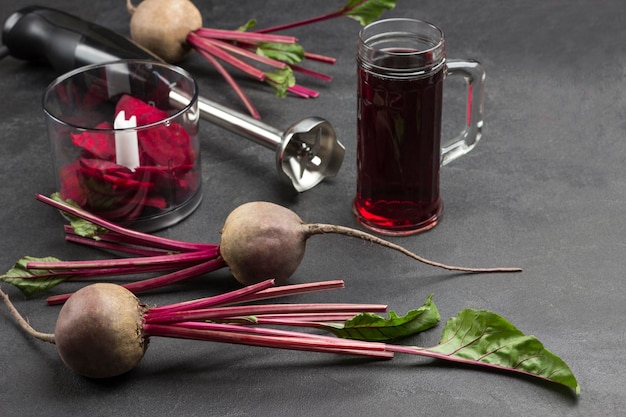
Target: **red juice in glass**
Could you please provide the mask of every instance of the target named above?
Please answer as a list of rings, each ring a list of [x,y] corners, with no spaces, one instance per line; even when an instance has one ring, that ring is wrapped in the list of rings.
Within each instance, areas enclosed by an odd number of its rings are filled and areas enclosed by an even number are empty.
[[[360,221],[371,228],[393,231],[397,234],[412,232],[417,228],[424,230],[435,226],[442,211],[442,203],[439,193],[440,142],[442,101],[443,69],[426,77],[411,79],[396,79],[383,77],[359,67],[358,95],[359,115],[357,130],[357,160],[358,172],[356,197],[354,201],[354,210]]]
[[[435,226],[441,218],[443,206],[439,186],[440,170],[441,166],[469,152],[479,139],[482,126],[483,90],[484,69],[476,61],[446,60],[443,32],[434,25],[414,19],[395,18],[373,22],[360,31],[357,52],[357,184],[353,210],[358,221],[366,227],[382,234],[393,235],[407,235],[427,230]],[[461,133],[443,147],[441,139],[442,98],[444,79],[451,75],[463,75],[467,86],[467,123]]]

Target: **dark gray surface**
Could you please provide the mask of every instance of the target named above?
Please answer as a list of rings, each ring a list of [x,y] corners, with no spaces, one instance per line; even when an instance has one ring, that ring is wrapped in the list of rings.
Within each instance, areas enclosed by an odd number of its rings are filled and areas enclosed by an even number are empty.
[[[619,416],[626,407],[624,356],[626,352],[626,311],[624,203],[626,199],[626,121],[626,34],[624,1],[402,1],[388,16],[410,16],[440,24],[448,36],[448,57],[477,58],[487,67],[486,122],[483,140],[471,154],[444,168],[441,182],[446,211],[442,223],[426,234],[393,240],[429,258],[443,262],[471,266],[523,266],[523,274],[461,276],[417,264],[397,254],[353,240],[330,236],[312,237],[305,260],[291,282],[343,278],[348,288],[322,296],[306,296],[307,301],[328,298],[339,301],[383,302],[399,312],[418,306],[432,292],[444,320],[466,307],[491,309],[509,319],[526,333],[533,334],[571,366],[583,390],[579,398],[561,387],[534,379],[455,366],[412,357],[398,357],[390,362],[365,362],[333,356],[155,338],[140,366],[128,375],[109,381],[92,381],[75,376],[60,363],[53,346],[29,339],[11,320],[5,308],[0,308],[0,416],[120,415],[233,416],[281,415],[372,416],[440,415],[445,416]],[[189,240],[218,242],[221,224],[232,207],[250,200],[270,200],[290,207],[306,220],[356,226],[349,209],[355,186],[355,83],[353,54],[359,24],[346,18],[292,31],[309,50],[339,58],[335,67],[319,67],[335,76],[332,84],[311,83],[322,91],[318,100],[274,99],[267,89],[253,82],[243,83],[267,122],[280,128],[307,116],[317,115],[330,119],[348,150],[339,177],[299,196],[277,183],[272,152],[206,123],[201,126],[205,200],[193,217],[159,234]],[[53,209],[35,201],[34,194],[54,192],[49,151],[41,105],[42,92],[55,75],[52,70],[7,58],[0,62],[0,130],[4,146],[0,155],[1,196],[0,234],[1,267],[5,270],[24,254],[86,260],[102,254],[63,242],[61,219]],[[341,6],[342,2],[319,3],[241,0],[198,3],[208,27],[232,28],[255,16],[262,26],[290,21]],[[127,34],[127,18],[123,0],[88,2],[58,0],[53,5]],[[160,304],[212,294],[236,287],[226,270],[165,292],[142,296],[144,302]],[[197,77],[203,96],[240,108],[228,88],[200,58],[193,57],[181,64]],[[58,308],[46,307],[42,297],[26,301],[14,288],[4,285],[21,311],[41,331],[52,331]],[[31,2],[0,0],[0,19]],[[422,345],[435,344],[442,326],[410,341]]]

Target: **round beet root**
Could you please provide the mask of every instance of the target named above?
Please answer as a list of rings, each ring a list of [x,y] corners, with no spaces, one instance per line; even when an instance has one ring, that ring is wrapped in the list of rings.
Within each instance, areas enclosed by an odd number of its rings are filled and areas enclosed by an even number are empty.
[[[178,63],[192,51],[186,41],[187,35],[202,26],[202,17],[199,11],[191,1],[187,0],[144,0],[134,6],[131,0],[127,0],[127,10],[132,14],[130,25],[131,38],[137,43],[155,54],[167,62],[172,63]]]
[[[337,225],[317,223],[307,224],[290,209],[270,202],[255,201],[243,204],[233,210],[227,217],[221,234],[220,253],[233,275],[241,284],[248,285],[260,282],[267,279],[273,279],[278,283],[284,283],[296,270],[304,257],[307,238],[319,234],[337,234],[359,239],[397,251],[423,263],[445,269],[464,272],[518,272],[520,268],[472,268],[453,266],[431,261],[419,256],[403,247],[368,233],[351,228]]]
[[[227,266],[240,284],[249,285],[272,279],[279,284],[284,284],[296,271],[304,257],[307,239],[313,235],[332,234],[354,238],[396,251],[422,263],[447,270],[469,273],[489,273],[520,272],[521,268],[479,268],[456,266],[428,260],[399,245],[363,231],[344,226],[320,223],[306,223],[292,210],[274,203],[259,201],[245,203],[234,209],[227,217],[221,232],[220,245],[185,242],[158,237],[130,230],[76,208],[69,204],[39,195],[39,199],[67,213],[88,221],[108,230],[113,234],[129,237],[134,244],[129,247],[123,244],[114,246],[121,252],[131,249],[130,253],[147,249],[148,256],[104,262],[98,261],[59,261],[47,262],[27,261],[27,268],[34,269],[65,271],[80,268],[89,272],[107,271],[110,267],[127,268],[139,267],[137,272],[145,272],[144,266],[152,265],[165,270],[176,264],[184,268],[174,272],[153,278],[130,283],[124,286],[134,292],[145,291],[213,271]],[[69,296],[66,294],[47,298],[50,304],[64,302]],[[162,254],[163,249],[172,250],[173,254],[152,256],[152,253]]]
[[[220,252],[235,278],[244,285],[248,285],[272,278],[278,283],[284,283],[296,271],[304,256],[307,236],[305,224],[294,212],[284,207],[272,203],[256,201],[244,204],[233,210],[226,219],[221,233],[220,246]]]
[[[104,283],[98,283],[82,288],[70,297],[61,310],[57,320],[54,334],[58,353],[67,366],[80,375],[92,378],[105,378],[120,375],[134,368],[142,358],[149,342],[142,334],[142,319],[145,309],[134,294],[119,285]]]

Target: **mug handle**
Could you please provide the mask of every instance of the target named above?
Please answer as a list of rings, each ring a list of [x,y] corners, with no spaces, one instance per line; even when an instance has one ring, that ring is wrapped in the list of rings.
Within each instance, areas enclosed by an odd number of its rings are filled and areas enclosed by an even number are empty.
[[[467,97],[466,106],[467,116],[466,123],[460,134],[444,145],[441,152],[441,166],[445,165],[472,150],[481,138],[483,124],[484,102],[484,88],[485,72],[483,67],[479,62],[471,60],[458,60],[452,59],[447,61],[447,72],[446,76],[462,76],[465,81],[467,89]]]

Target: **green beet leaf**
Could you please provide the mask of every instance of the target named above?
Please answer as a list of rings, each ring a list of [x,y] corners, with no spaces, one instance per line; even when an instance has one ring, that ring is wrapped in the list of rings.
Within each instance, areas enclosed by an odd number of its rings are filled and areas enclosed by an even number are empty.
[[[106,230],[88,221],[62,211],[62,213],[69,221],[76,234],[80,236],[92,238],[95,240],[99,240],[98,234]],[[54,200],[71,206],[78,209],[82,209],[79,205],[70,199],[66,200],[62,199],[61,195],[57,192],[52,194],[50,197]]]
[[[251,30],[257,25],[257,23],[256,19],[250,19],[243,25],[242,25],[235,30],[243,32]]]
[[[329,324],[325,324],[321,327],[339,337],[357,340],[377,341],[377,342],[393,340],[409,336],[424,331],[433,327],[440,321],[440,315],[438,310],[432,299],[433,295],[431,293],[422,307],[410,311],[403,316],[398,316],[395,312],[390,311],[387,318],[371,313],[361,313],[343,323]]]
[[[385,10],[390,10],[394,8],[396,4],[396,0],[350,0],[344,8],[345,12],[343,14],[357,21],[364,26],[379,18],[384,11]]]
[[[256,53],[261,56],[277,60],[289,64],[295,64],[301,62],[305,56],[304,48],[298,44],[289,44],[269,42],[262,42],[257,45]]]
[[[287,89],[295,84],[295,77],[291,68],[287,67],[284,69],[278,69],[273,72],[266,72],[266,82],[275,89],[275,94],[279,97],[285,97],[287,93]]]
[[[571,388],[579,395],[580,386],[568,365],[560,358],[546,349],[536,337],[525,335],[506,319],[490,311],[485,310],[463,309],[456,317],[449,319],[444,328],[439,345],[429,348],[417,348],[416,354],[447,360],[478,365],[521,373],[530,375],[561,384]]]
[[[67,275],[55,273],[48,270],[34,269],[29,269],[26,267],[27,263],[35,261],[40,262],[56,262],[60,260],[53,257],[36,258],[36,257],[25,256],[16,262],[12,268],[5,274],[0,276],[0,281],[11,284],[18,288],[21,292],[27,296],[32,296],[36,294],[44,292],[71,277],[71,275]]]

